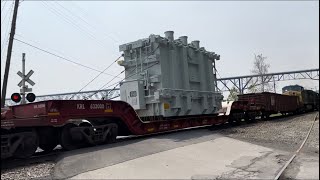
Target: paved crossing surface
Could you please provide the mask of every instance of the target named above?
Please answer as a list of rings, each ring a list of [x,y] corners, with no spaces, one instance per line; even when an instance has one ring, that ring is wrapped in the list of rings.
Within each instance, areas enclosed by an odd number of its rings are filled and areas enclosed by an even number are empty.
[[[171,179],[184,178],[182,179],[224,178],[265,178],[269,179],[274,177],[278,171],[285,162],[280,158],[289,157],[289,153],[282,151],[273,149],[226,137],[212,131],[205,129],[191,130],[131,140],[115,144],[83,149],[66,153],[57,163],[54,170],[53,178],[90,179],[113,179],[117,178],[124,179],[148,179],[152,178]]]

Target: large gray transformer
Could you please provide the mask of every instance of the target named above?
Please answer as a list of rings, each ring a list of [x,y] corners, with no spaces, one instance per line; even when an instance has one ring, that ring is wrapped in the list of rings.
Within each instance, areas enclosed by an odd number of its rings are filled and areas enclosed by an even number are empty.
[[[149,38],[137,40],[137,41],[121,45],[119,49],[124,52],[124,60],[118,61],[119,65],[124,66],[125,70],[125,79],[120,85],[121,100],[130,104],[137,112],[140,117],[161,117],[184,116],[207,114],[216,114],[221,107],[223,96],[215,90],[216,79],[215,72],[215,60],[219,60],[221,57],[213,52],[206,51],[205,48],[199,46],[200,41],[192,41],[189,45],[187,41],[187,36],[183,36],[178,39],[174,40],[173,31],[167,31],[164,38],[158,35],[150,35]]]

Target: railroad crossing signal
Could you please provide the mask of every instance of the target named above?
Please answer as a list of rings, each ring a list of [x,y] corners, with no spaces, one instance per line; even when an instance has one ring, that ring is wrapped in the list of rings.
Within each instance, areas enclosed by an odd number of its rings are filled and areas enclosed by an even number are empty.
[[[13,93],[11,96],[11,100],[17,103],[19,103],[22,99],[22,98],[20,94],[21,93]],[[29,93],[26,95],[26,99],[30,102],[31,102],[35,101],[36,97],[34,93]]]
[[[27,81],[31,86],[34,86],[35,84],[30,78],[30,77],[34,72],[35,71],[31,70],[26,74],[25,73],[25,53],[23,53],[22,56],[22,71],[23,72],[19,71],[17,73],[22,79],[18,84],[19,87],[21,87],[19,96],[20,96],[20,100],[18,101],[18,99],[11,98],[14,102],[20,102],[21,99],[21,104],[25,104],[27,99],[29,102],[33,102],[34,101],[36,97],[33,93],[28,93],[26,96],[26,92],[31,92],[32,90],[32,88],[28,88],[28,87],[26,84]],[[18,94],[15,94],[15,98],[17,95]],[[21,98],[20,93],[22,96]]]

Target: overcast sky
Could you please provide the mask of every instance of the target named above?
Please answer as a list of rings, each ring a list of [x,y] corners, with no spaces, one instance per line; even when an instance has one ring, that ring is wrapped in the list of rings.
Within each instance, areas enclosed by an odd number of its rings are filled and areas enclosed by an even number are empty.
[[[273,1],[259,2],[261,1],[234,2],[204,1],[200,2],[184,1],[171,2],[167,1],[158,2],[134,1],[126,2],[98,1],[94,2],[78,1],[67,2],[59,1],[43,2],[25,0],[20,4],[17,23],[16,38],[69,59],[98,70],[102,70],[113,62],[120,54],[118,46],[125,43],[148,37],[151,33],[163,36],[165,31],[172,29],[175,33],[175,38],[184,35],[189,37],[188,41],[200,40],[200,45],[211,51],[221,55],[221,59],[217,64],[219,74],[223,77],[246,75],[251,73],[254,58],[254,54],[262,54],[268,57],[267,61],[271,66],[269,72],[275,72],[319,68],[319,1],[285,1],[281,2]],[[7,97],[19,90],[18,84],[20,80],[17,71],[21,70],[21,53],[26,52],[27,72],[31,69],[36,72],[30,77],[36,84],[33,88],[33,92],[37,95],[61,93],[78,91],[94,77],[98,74],[98,72],[76,65],[40,51],[15,40],[14,46],[7,93]],[[12,17],[12,1],[1,1],[1,86],[2,84],[10,21]],[[310,80],[301,80],[278,83],[278,88],[290,84],[300,84],[310,88],[318,87],[318,81]],[[103,75],[83,90],[93,90],[98,89],[113,77]],[[115,75],[124,69],[115,63],[107,72]]]

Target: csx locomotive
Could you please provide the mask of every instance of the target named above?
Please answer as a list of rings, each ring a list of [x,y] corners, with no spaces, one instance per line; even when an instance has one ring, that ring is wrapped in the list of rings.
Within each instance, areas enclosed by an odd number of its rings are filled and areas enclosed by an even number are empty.
[[[299,102],[301,106],[302,109],[300,110],[305,111],[311,111],[315,109],[319,110],[319,93],[316,92],[311,90],[307,90],[303,87],[299,85],[290,85],[282,88],[282,93],[286,95],[294,96],[298,96]]]

